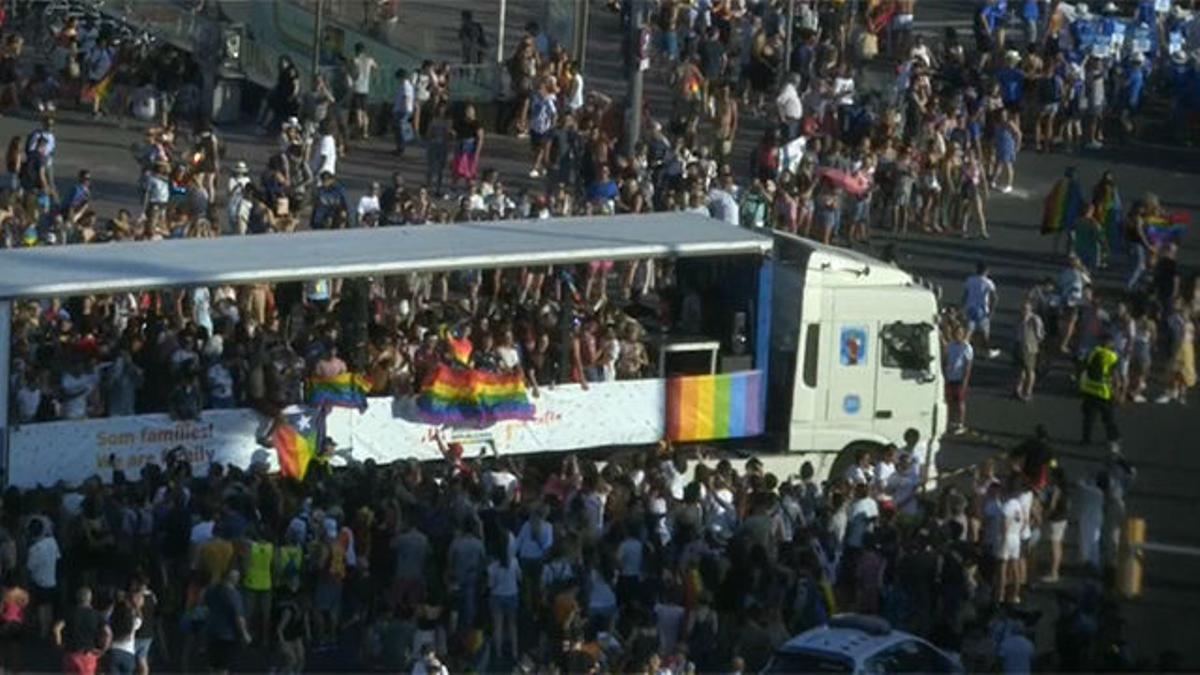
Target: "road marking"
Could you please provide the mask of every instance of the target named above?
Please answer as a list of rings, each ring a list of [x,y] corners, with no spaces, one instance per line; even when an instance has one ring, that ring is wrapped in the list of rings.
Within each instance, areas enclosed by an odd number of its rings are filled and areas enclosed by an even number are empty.
[[[1150,542],[1146,542],[1139,545],[1142,550],[1156,552],[1177,554],[1200,557],[1200,548],[1189,546],[1183,546]]]
[[[913,26],[915,30],[929,29],[946,28],[967,29],[972,28],[972,21],[969,19],[946,19],[944,20],[917,20],[913,21]]]

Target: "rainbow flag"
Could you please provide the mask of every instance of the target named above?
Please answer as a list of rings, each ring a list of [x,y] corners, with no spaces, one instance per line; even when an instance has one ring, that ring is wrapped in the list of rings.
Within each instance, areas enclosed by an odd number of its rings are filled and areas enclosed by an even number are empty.
[[[347,407],[365,410],[367,406],[367,395],[371,391],[373,384],[368,376],[347,372],[336,376],[325,378],[313,377],[309,379],[309,404],[318,407]]]
[[[297,408],[290,412],[284,412],[276,422],[272,434],[273,444],[277,453],[281,474],[302,481],[306,475],[309,466],[320,450],[325,435],[324,422],[324,409]]]
[[[535,410],[529,399],[521,373],[495,373],[441,364],[427,379],[417,399],[417,408],[424,421],[431,424],[469,425],[483,427],[505,420],[527,420],[533,418]]]
[[[117,70],[114,64],[109,70],[105,77],[94,85],[86,85],[81,93],[81,102],[90,103],[94,100],[99,99],[101,105],[107,97],[111,89],[115,76]]]
[[[469,338],[448,336],[447,341],[451,355],[458,363],[464,366],[469,366],[473,350],[473,345]]]
[[[1182,238],[1190,219],[1186,213],[1178,213],[1167,215],[1154,215],[1145,217],[1145,223],[1147,237],[1154,246],[1158,246],[1168,243],[1178,243]]]
[[[1074,179],[1064,177],[1057,182],[1047,197],[1044,206],[1041,234],[1050,234],[1071,230],[1075,221],[1082,212],[1085,204],[1080,187]]]
[[[762,434],[764,413],[760,406],[763,384],[761,371],[747,371],[738,373],[670,378],[667,393],[668,439],[680,442],[749,437]]]

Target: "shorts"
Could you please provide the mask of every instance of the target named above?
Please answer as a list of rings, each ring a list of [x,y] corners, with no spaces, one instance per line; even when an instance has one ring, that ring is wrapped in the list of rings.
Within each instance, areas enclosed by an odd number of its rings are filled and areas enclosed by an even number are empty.
[[[1022,349],[1020,355],[1020,360],[1022,368],[1032,371],[1036,369],[1038,364],[1038,350],[1034,349]]]
[[[339,612],[342,602],[343,588],[340,583],[334,583],[327,581],[319,581],[314,591],[313,608],[317,611],[333,613]]]
[[[832,232],[837,230],[840,224],[840,213],[835,209],[824,209],[818,213],[819,223],[822,230]]]
[[[148,659],[154,641],[153,638],[135,638],[135,658],[140,661]]]
[[[853,217],[853,222],[858,223],[866,223],[870,218],[870,208],[871,204],[870,199],[862,199],[860,200],[855,200],[852,207]]]
[[[962,382],[947,382],[945,385],[945,398],[947,404],[955,404],[965,402],[968,394],[968,387]]]
[[[56,606],[57,587],[42,587],[35,583],[30,583],[31,597],[31,604],[34,608],[44,605]]]
[[[108,673],[115,675],[133,675],[136,671],[136,659],[134,654],[120,650],[112,649],[107,653],[108,667]]]
[[[677,33],[673,31],[665,31],[661,33],[659,41],[660,48],[663,54],[672,60],[678,59],[679,53],[679,43]]]
[[[1068,523],[1065,519],[1060,521],[1053,521],[1049,522],[1047,527],[1048,535],[1048,540],[1052,542],[1060,542],[1064,541],[1066,531]]]
[[[985,335],[990,334],[990,317],[985,309],[981,307],[966,307],[965,312],[968,322],[968,332],[973,333],[977,331]]]
[[[1002,543],[999,553],[999,559],[1002,561],[1015,561],[1021,559],[1021,541],[1019,537],[1006,537]]]
[[[210,668],[215,671],[228,671],[232,669],[238,645],[237,641],[226,640],[210,638],[207,645],[208,652],[207,655]]]
[[[515,614],[518,610],[519,603],[517,595],[497,595],[493,594],[490,598],[490,605],[493,613],[510,614]]]
[[[1040,114],[1044,116],[1048,116],[1057,115],[1059,108],[1059,103],[1049,103],[1047,104],[1043,104],[1040,109]]]
[[[423,602],[425,594],[425,585],[423,580],[419,579],[409,579],[396,579],[393,585],[392,594],[393,602],[400,607],[415,607]]]
[[[68,653],[63,656],[62,667],[63,672],[67,674],[92,675],[96,673],[99,659],[98,653],[94,651],[89,651],[85,652],[72,652]]]
[[[535,150],[539,149],[550,140],[550,133],[549,131],[541,133],[530,130],[530,141],[531,147]]]
[[[368,95],[366,94],[356,92],[351,95],[350,106],[350,110],[353,112],[361,112],[367,110]]]

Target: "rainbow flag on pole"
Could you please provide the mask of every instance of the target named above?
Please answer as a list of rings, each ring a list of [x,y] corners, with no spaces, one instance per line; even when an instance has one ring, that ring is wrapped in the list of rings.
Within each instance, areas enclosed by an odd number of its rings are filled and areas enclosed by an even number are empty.
[[[1182,212],[1166,215],[1153,215],[1145,217],[1145,226],[1147,237],[1154,246],[1158,246],[1169,243],[1178,243],[1182,238],[1191,218],[1187,213]]]
[[[668,382],[667,393],[668,439],[681,442],[750,437],[763,433],[764,412],[761,408],[763,380],[760,370],[735,373],[671,378]]]
[[[325,436],[324,421],[324,409],[313,409],[296,407],[284,412],[276,422],[272,434],[273,444],[277,453],[281,474],[303,482],[310,464],[320,451]]]
[[[468,425],[483,427],[505,420],[527,420],[533,418],[535,410],[529,399],[522,374],[518,372],[510,373],[495,373],[441,364],[427,379],[417,400],[417,408],[426,423],[435,424]]]
[[[364,375],[346,372],[336,376],[324,378],[316,377],[309,378],[309,404],[318,407],[345,407],[365,410],[367,406],[367,396],[373,385],[371,379]]]

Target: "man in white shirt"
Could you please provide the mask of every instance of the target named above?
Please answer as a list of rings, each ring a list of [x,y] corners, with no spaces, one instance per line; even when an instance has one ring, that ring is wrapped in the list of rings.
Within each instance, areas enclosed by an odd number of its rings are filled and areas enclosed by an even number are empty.
[[[366,53],[364,44],[360,42],[354,46],[355,55],[352,64],[351,126],[361,133],[363,139],[369,138],[370,124],[368,110],[371,78],[379,65],[372,56]]]
[[[874,480],[879,486],[883,487],[887,485],[890,478],[896,473],[897,449],[894,445],[889,445],[883,451],[882,455],[876,464]]]
[[[32,603],[37,613],[39,634],[45,635],[45,631],[50,627],[57,588],[57,565],[61,555],[56,539],[46,525],[46,521],[41,517],[34,517],[29,524],[29,534],[34,543],[28,548],[26,565],[31,585]]]
[[[740,216],[738,204],[734,193],[736,188],[733,184],[732,176],[727,175],[722,179],[722,183],[710,190],[708,197],[708,207],[710,216],[735,226],[740,225]]]
[[[852,485],[868,485],[872,483],[874,479],[874,474],[871,464],[871,456],[869,451],[865,450],[859,450],[856,456],[855,464],[848,468],[844,476],[847,481]]]
[[[845,539],[845,547],[852,549],[859,549],[863,548],[865,536],[874,529],[874,524],[880,514],[877,502],[870,496],[866,485],[860,485],[855,488],[855,498],[848,511],[848,521]]]
[[[370,191],[362,196],[357,205],[356,210],[357,222],[360,227],[377,224],[381,211],[381,186],[379,182],[373,181],[370,187]]]
[[[780,121],[787,128],[787,136],[785,140],[789,141],[799,135],[803,109],[798,87],[800,83],[801,76],[794,72],[789,77],[775,100]]]
[[[966,279],[964,286],[962,304],[967,320],[967,336],[968,342],[977,331],[983,351],[989,358],[995,359],[1000,355],[1000,350],[989,348],[990,334],[990,319],[994,312],[998,297],[995,282],[990,279],[987,264],[979,261],[976,274]]]
[[[314,172],[318,176],[326,172],[336,176],[338,153],[336,140],[333,134],[333,126],[332,121],[327,119],[321,123],[320,132],[320,137],[318,142]]]
[[[396,71],[396,77],[399,83],[393,103],[392,109],[395,139],[395,154],[403,156],[406,144],[415,138],[414,117],[416,106],[416,90],[407,70],[401,68]]]
[[[81,361],[77,361],[62,376],[60,381],[62,397],[62,418],[70,420],[83,419],[88,416],[88,403],[91,395],[98,383],[98,376]]]
[[[887,493],[891,496],[893,504],[901,513],[911,516],[919,516],[919,504],[916,498],[916,493],[920,485],[920,472],[909,454],[900,454],[895,472],[890,476],[885,485]]]

